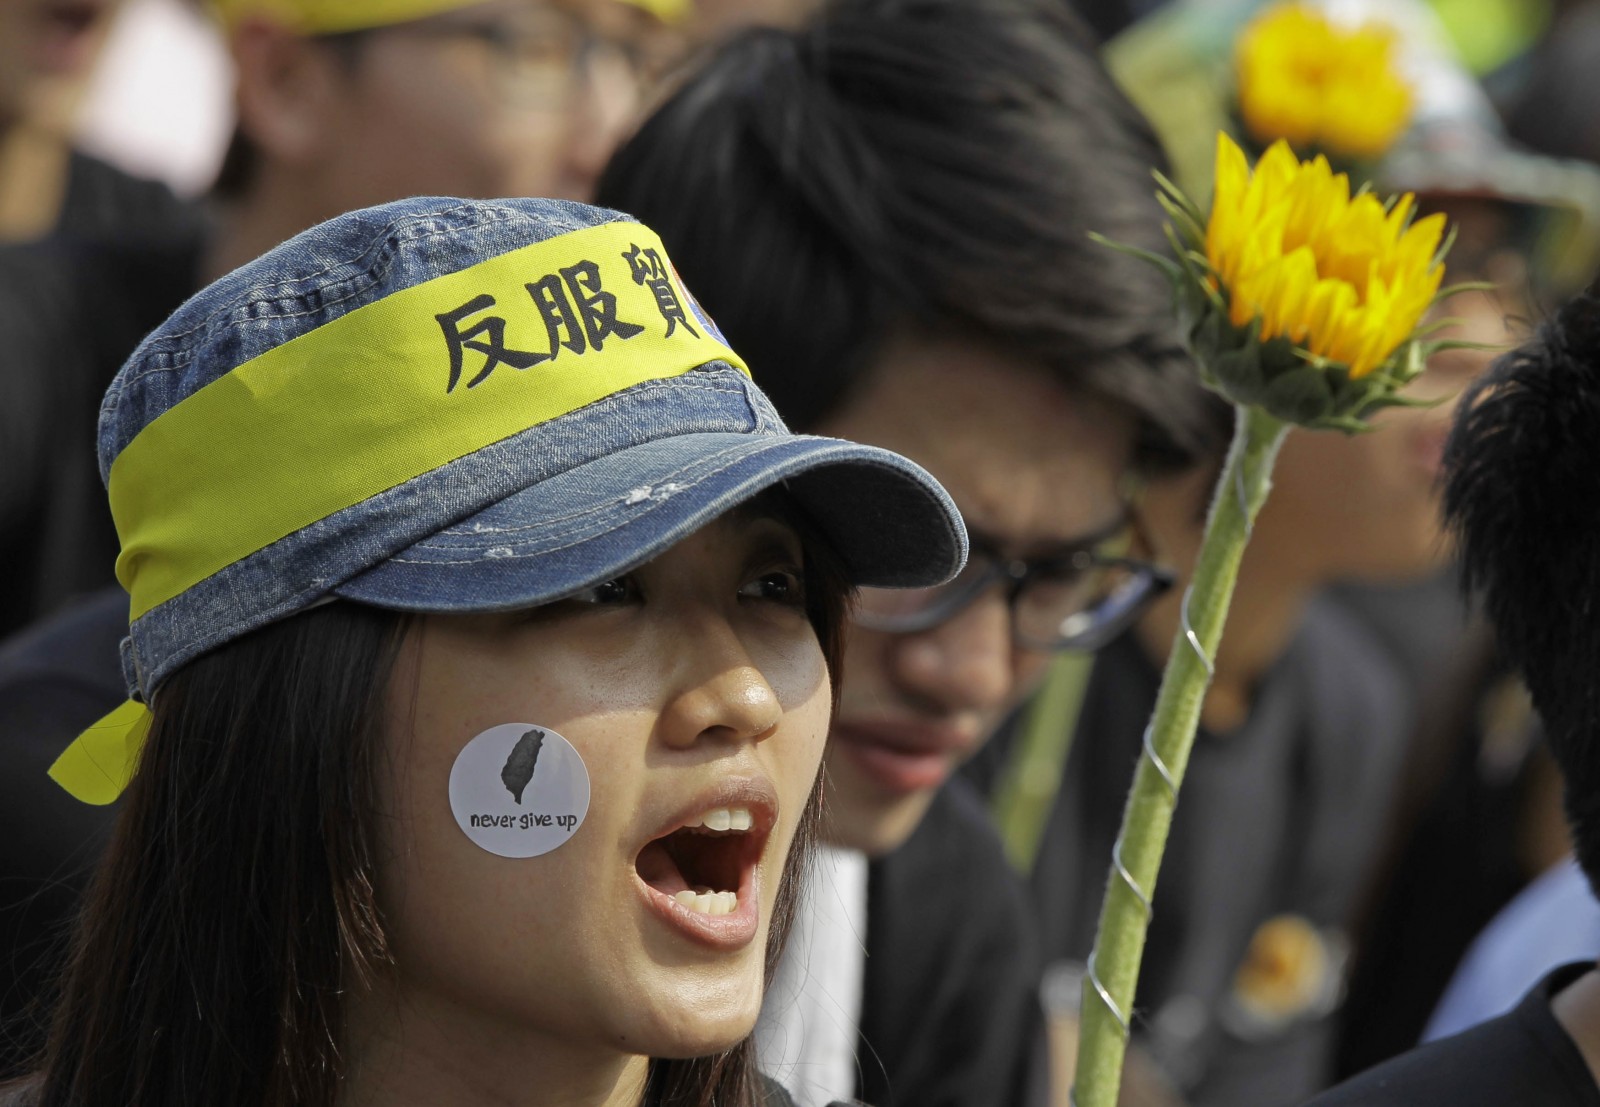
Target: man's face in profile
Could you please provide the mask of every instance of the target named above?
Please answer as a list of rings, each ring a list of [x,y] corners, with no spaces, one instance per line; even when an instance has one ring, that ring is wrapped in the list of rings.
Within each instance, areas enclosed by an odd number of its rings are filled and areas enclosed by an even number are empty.
[[[117,4],[115,0],[0,0],[0,131],[25,117],[32,118],[50,106],[44,103],[58,89],[71,89],[88,74]]]
[[[915,459],[945,485],[965,517],[975,548],[1006,558],[1047,558],[1118,530],[1125,518],[1119,488],[1132,454],[1133,420],[1111,406],[1066,392],[1039,367],[999,350],[963,340],[907,339],[891,345],[849,402],[815,431],[885,447]],[[853,626],[846,657],[839,712],[826,756],[830,839],[877,855],[895,848],[914,831],[938,788],[1034,686],[1051,654],[1016,644],[1006,588],[998,583],[946,621],[920,633],[888,634]]]
[[[331,208],[343,211],[406,195],[547,196],[587,200],[607,158],[641,109],[644,95],[670,58],[674,37],[643,9],[620,0],[484,0],[421,19],[358,31],[348,50],[328,54],[331,90],[326,104],[307,125],[318,129],[312,160]]]

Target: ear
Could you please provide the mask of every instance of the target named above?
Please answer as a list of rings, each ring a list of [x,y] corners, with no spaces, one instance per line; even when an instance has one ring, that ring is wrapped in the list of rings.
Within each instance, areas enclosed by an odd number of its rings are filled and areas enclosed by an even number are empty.
[[[237,74],[237,102],[240,131],[257,147],[265,158],[294,166],[314,165],[334,143],[350,78],[345,60],[314,38],[301,35],[270,20],[247,18],[233,31],[232,48]]]

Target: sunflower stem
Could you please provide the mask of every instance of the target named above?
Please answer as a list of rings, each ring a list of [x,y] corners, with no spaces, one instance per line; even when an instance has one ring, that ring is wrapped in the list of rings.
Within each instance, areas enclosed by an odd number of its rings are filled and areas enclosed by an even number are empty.
[[[1289,424],[1253,407],[1239,406],[1236,412],[1235,434],[1216,487],[1195,569],[1184,603],[1189,626],[1179,626],[1164,673],[1151,723],[1150,744],[1168,775],[1148,755],[1139,759],[1114,855],[1090,966],[1094,972],[1084,981],[1078,1067],[1073,1092],[1074,1107],[1115,1107],[1127,1041],[1123,1017],[1130,1018],[1150,917],[1146,903],[1152,897],[1181,784],[1196,733],[1216,651],[1250,531],[1270,488],[1270,473]],[[1117,858],[1136,888],[1132,888],[1119,870]],[[1095,987],[1098,979],[1114,1009]]]

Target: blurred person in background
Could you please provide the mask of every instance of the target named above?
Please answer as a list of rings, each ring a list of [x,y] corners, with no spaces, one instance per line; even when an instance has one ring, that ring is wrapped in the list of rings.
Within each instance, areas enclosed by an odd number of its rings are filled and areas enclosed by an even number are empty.
[[[111,528],[103,505],[95,504],[92,426],[100,392],[135,340],[187,294],[193,282],[183,262],[197,235],[198,223],[165,186],[133,177],[72,147],[74,113],[118,5],[105,0],[0,0],[0,338],[7,352],[0,364],[0,592],[0,636],[75,594],[110,581]],[[56,325],[60,315],[75,312],[71,325]]]
[[[1403,667],[1418,704],[1417,724],[1408,738],[1398,793],[1373,881],[1363,893],[1335,1076],[1359,1071],[1415,1045],[1459,961],[1479,931],[1523,887],[1571,849],[1559,805],[1560,777],[1538,738],[1527,692],[1497,654],[1482,615],[1460,602],[1459,578],[1453,560],[1417,583],[1342,585],[1335,598],[1377,631]],[[1495,290],[1456,295],[1438,311],[1461,321],[1447,336],[1478,343],[1486,348],[1444,351],[1433,360],[1465,384],[1486,368],[1496,352],[1524,338],[1531,320],[1584,285],[1600,262],[1600,177],[1590,165],[1529,154],[1507,138],[1480,88],[1456,82],[1452,97],[1439,97],[1386,155],[1377,172],[1384,190],[1414,190],[1425,209],[1445,212],[1457,233],[1447,281],[1484,281]],[[1440,441],[1436,434],[1427,451],[1436,459]]]
[[[0,244],[31,241],[59,231],[77,234],[113,232],[121,222],[159,213],[172,199],[161,187],[135,179],[73,149],[72,130],[75,111],[118,6],[116,0],[3,0],[0,4]]]
[[[1600,538],[1593,507],[1600,498],[1600,456],[1600,286],[1591,286],[1525,345],[1503,358],[1464,398],[1446,453],[1445,509],[1460,538],[1466,583],[1481,590],[1500,647],[1528,684],[1565,784],[1565,808],[1580,864],[1592,887],[1600,877],[1600,821],[1595,818],[1600,795],[1596,741],[1600,736],[1593,677],[1600,648],[1593,612],[1600,583]],[[1600,1105],[1600,976],[1591,957],[1550,971],[1510,1013],[1385,1063],[1314,1100],[1315,1107],[1537,1104],[1544,1107]]]
[[[1546,154],[1600,163],[1600,83],[1593,78],[1600,61],[1600,1],[1580,0],[1567,4],[1546,35],[1517,68],[1519,80],[1506,108],[1508,130],[1517,141]]]
[[[648,0],[636,4],[605,0],[424,0],[404,6],[372,0],[280,4],[234,0],[222,11],[238,73],[236,136],[202,224],[130,246],[50,242],[0,251],[0,331],[8,352],[0,365],[0,562],[0,628],[13,629],[75,595],[90,598],[0,649],[0,1072],[9,1072],[36,1045],[37,1023],[26,1017],[53,973],[51,952],[110,824],[110,812],[67,803],[40,776],[73,735],[115,705],[122,683],[117,647],[126,630],[127,596],[110,582],[117,544],[93,462],[96,415],[105,386],[144,333],[200,285],[299,231],[352,208],[416,194],[586,197],[605,158],[630,122],[646,85],[678,46],[668,21],[684,13]]]
[[[1379,432],[1353,442],[1326,435],[1291,436],[1238,595],[1206,722],[1213,726],[1218,706],[1259,716],[1294,649],[1274,663],[1273,639],[1301,607],[1308,627],[1339,622],[1364,646],[1344,658],[1354,691],[1327,693],[1305,713],[1338,746],[1360,703],[1395,705],[1380,730],[1354,736],[1350,762],[1325,766],[1310,781],[1274,739],[1256,753],[1258,771],[1278,757],[1279,767],[1258,779],[1258,817],[1266,828],[1286,795],[1300,805],[1276,855],[1284,868],[1336,866],[1314,878],[1313,915],[1250,901],[1295,883],[1240,861],[1265,849],[1254,839],[1225,844],[1241,822],[1228,786],[1216,781],[1216,828],[1190,780],[1176,835],[1191,860],[1165,866],[1140,1001],[1155,1009],[1147,1037],[1178,1082],[1202,1103],[1286,1102],[1311,1090],[1370,1050],[1398,1051],[1413,1043],[1459,952],[1499,904],[1562,848],[1545,833],[1550,794],[1528,740],[1528,716],[1513,682],[1498,678],[1485,638],[1464,618],[1441,539],[1434,488],[1447,408],[1385,415]],[[1516,155],[1499,139],[1488,103],[1419,4],[1389,10],[1361,3],[1306,5],[1348,28],[1372,17],[1396,17],[1394,50],[1412,103],[1385,151],[1335,167],[1378,178],[1382,191],[1416,191],[1425,211],[1444,210],[1462,235],[1450,260],[1450,280],[1490,280],[1504,291],[1458,295],[1438,313],[1463,318],[1449,336],[1499,346],[1516,336],[1531,294],[1584,278],[1600,207],[1593,176],[1579,167]],[[1182,155],[1221,124],[1244,129],[1242,82],[1229,88],[1227,59],[1252,9],[1281,12],[1290,5],[1176,3],[1107,48],[1111,63]],[[1067,884],[1061,903],[1082,911],[1077,961],[1087,952],[1093,910],[1072,907],[1083,880],[1100,887],[1146,705],[1131,709],[1117,776],[1093,821],[1101,841],[1085,853],[1097,870]],[[1456,350],[1435,359],[1417,394],[1447,402],[1489,362],[1483,351]],[[1234,743],[1231,763],[1213,751],[1217,772],[1247,773],[1248,743]],[[1204,899],[1206,887],[1237,889],[1230,909]],[[1261,88],[1292,118],[1293,88]],[[1344,1012],[1335,1016],[1349,953],[1355,955]],[[1170,642],[1170,625],[1149,638],[1158,660]],[[1189,914],[1202,925],[1162,925],[1163,912]],[[1347,813],[1335,798],[1342,787],[1357,788]],[[1209,165],[1190,163],[1190,180],[1209,179]],[[1066,997],[1077,995],[1071,969],[1061,970]],[[1250,131],[1262,148],[1279,134]],[[1278,38],[1280,51],[1305,44]]]
[[[895,447],[936,473],[964,513],[974,547],[970,570],[951,586],[912,596],[863,595],[849,639],[838,720],[829,737],[827,860],[764,1012],[763,1057],[803,1105],[839,1098],[927,1107],[980,1107],[1036,1101],[1037,967],[1026,902],[979,800],[952,772],[1030,692],[1058,651],[1093,647],[1131,620],[1161,585],[1134,536],[1135,490],[1142,476],[1184,467],[1206,438],[1201,394],[1171,318],[1167,287],[1155,271],[1089,241],[1088,230],[1163,249],[1149,171],[1164,159],[1147,125],[1106,76],[1077,20],[1051,0],[855,0],[834,5],[798,32],[753,31],[728,43],[622,147],[602,179],[598,199],[648,220],[792,426]]]
[[[237,72],[237,130],[209,204],[204,235],[196,221],[130,242],[40,248],[0,255],[0,331],[12,353],[6,364],[7,420],[17,431],[0,439],[0,560],[7,571],[0,593],[0,632],[15,630],[67,600],[109,583],[116,538],[93,488],[91,431],[101,389],[143,333],[206,278],[221,274],[310,225],[349,210],[408,195],[587,197],[605,158],[639,109],[642,91],[680,46],[659,16],[682,17],[669,0],[546,2],[539,0],[438,0],[395,8],[380,4],[278,6],[231,0],[221,10]]]
[[[1461,602],[1458,575],[1439,527],[1436,499],[1431,495],[1419,515],[1434,536],[1434,554],[1447,560],[1420,579],[1344,583],[1329,597],[1373,629],[1407,678],[1418,712],[1397,773],[1397,787],[1377,859],[1354,921],[1355,948],[1333,1076],[1349,1075],[1412,1046],[1472,938],[1516,891],[1567,851],[1553,767],[1536,742],[1535,722],[1522,684],[1496,655],[1479,613]],[[1494,355],[1522,334],[1534,309],[1517,274],[1523,255],[1508,237],[1493,242],[1495,258],[1475,253],[1465,234],[1448,280],[1506,278],[1491,292],[1462,292],[1443,304],[1437,312],[1461,321],[1442,335],[1485,347],[1444,351],[1433,358],[1428,376],[1449,378],[1450,388],[1430,394],[1444,402],[1435,414],[1449,415],[1461,390],[1486,369]],[[1415,459],[1436,467],[1444,439],[1436,418]],[[1454,217],[1468,206],[1459,199],[1444,204]],[[1490,206],[1500,202],[1487,198],[1470,202]]]
[[[1240,574],[1164,862],[1135,1004],[1144,1013],[1134,1037],[1152,1053],[1173,1090],[1193,1104],[1256,1107],[1293,1103],[1323,1086],[1330,1068],[1352,916],[1381,838],[1413,714],[1408,690],[1371,629],[1318,592],[1343,577],[1393,578],[1425,571],[1439,557],[1429,497],[1441,412],[1386,413],[1370,436],[1292,433],[1275,468],[1273,492],[1256,525]],[[1101,651],[1073,714],[1054,724],[1075,728],[1062,781],[1029,868],[1049,970],[1051,1003],[1070,1021],[1094,935],[1123,806],[1168,649],[1181,625],[1181,592],[1174,588],[1125,636]],[[1213,467],[1149,485],[1142,514],[1152,539],[1184,576],[1192,569],[1217,470]],[[1420,391],[1444,393],[1457,384],[1444,367],[1429,372]],[[1218,423],[1231,422],[1231,408],[1216,401]],[[1017,757],[1019,742],[1013,734],[1004,749]]]

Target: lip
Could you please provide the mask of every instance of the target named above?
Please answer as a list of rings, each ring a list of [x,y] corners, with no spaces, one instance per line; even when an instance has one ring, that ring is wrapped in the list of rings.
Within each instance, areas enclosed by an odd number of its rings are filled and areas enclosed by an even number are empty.
[[[770,781],[760,777],[724,780],[700,793],[669,816],[635,851],[635,858],[651,844],[685,826],[691,818],[716,807],[746,807],[752,816],[750,855],[742,865],[737,889],[738,907],[730,915],[710,916],[691,910],[648,883],[635,871],[635,882],[647,907],[672,929],[699,944],[718,951],[731,952],[748,946],[757,936],[760,920],[761,870],[766,859],[766,848],[778,814],[778,797]]]
[[[885,720],[869,722],[837,721],[829,735],[834,744],[884,790],[896,794],[907,794],[934,789],[943,784],[959,761],[977,744],[978,736],[971,729],[957,726]]]

